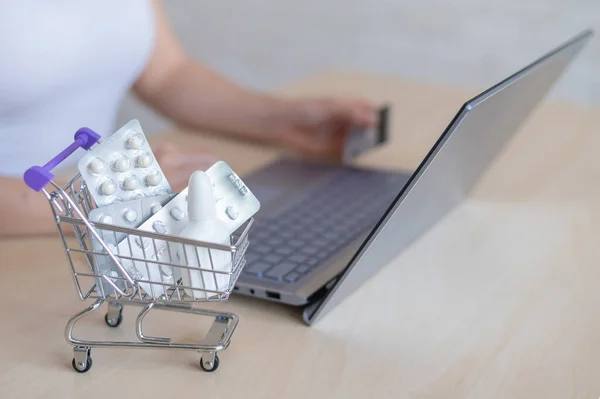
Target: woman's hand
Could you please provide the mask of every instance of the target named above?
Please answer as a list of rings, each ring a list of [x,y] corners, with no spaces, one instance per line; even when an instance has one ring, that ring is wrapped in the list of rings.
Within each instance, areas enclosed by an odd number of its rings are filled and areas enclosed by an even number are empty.
[[[308,98],[289,101],[281,115],[275,117],[278,121],[274,124],[277,128],[274,132],[277,141],[287,147],[309,156],[339,159],[342,155],[344,140],[352,128],[368,128],[373,127],[376,121],[376,114],[374,109],[368,102],[358,99]]]
[[[189,179],[193,172],[207,169],[220,159],[216,156],[200,148],[182,148],[170,143],[166,143],[154,150],[154,154],[161,168],[174,192],[179,192],[188,186]]]
[[[154,1],[156,21],[156,39],[152,55],[142,74],[137,79],[133,89],[140,99],[164,116],[178,124],[201,130],[225,133],[283,145],[306,155],[338,158],[342,152],[344,139],[352,127],[371,127],[375,121],[375,111],[366,101],[356,99],[308,98],[291,100],[262,94],[247,90],[223,76],[189,57],[170,26],[160,1]],[[174,164],[171,170],[174,181],[180,173],[186,174],[195,162],[204,162],[190,153],[181,160],[176,160],[173,156],[165,154]]]

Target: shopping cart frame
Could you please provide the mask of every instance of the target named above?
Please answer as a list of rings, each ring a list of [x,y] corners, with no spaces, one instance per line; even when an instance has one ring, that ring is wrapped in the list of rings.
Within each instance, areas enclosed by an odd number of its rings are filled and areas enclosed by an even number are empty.
[[[91,305],[71,317],[65,326],[65,339],[73,348],[72,367],[79,373],[88,372],[92,365],[91,347],[157,348],[198,351],[201,355],[200,366],[206,371],[215,371],[219,365],[218,352],[227,349],[239,321],[237,314],[194,307],[198,302],[221,302],[227,300],[245,264],[245,252],[249,244],[248,234],[254,219],[249,220],[241,229],[241,233],[231,236],[231,245],[221,245],[90,221],[88,215],[96,206],[85,182],[79,173],[63,188],[54,182],[51,170],[80,147],[89,150],[101,137],[89,129],[81,128],[75,135],[75,141],[55,158],[42,167],[34,166],[25,173],[24,180],[34,191],[41,191],[49,202],[70,267],[80,301],[95,300]],[[165,310],[215,318],[201,343],[174,343],[171,338],[144,335],[143,320],[153,310]],[[122,322],[122,312],[125,305],[142,306],[135,322],[137,341],[112,341],[90,340],[74,337],[75,324],[98,309],[107,302],[106,325],[116,327]],[[110,247],[105,240],[108,233],[117,238],[117,232],[127,241],[129,248],[138,240],[149,240],[157,254],[157,244],[166,243],[169,255],[168,261],[147,256],[135,257]],[[162,273],[160,281],[144,279],[135,274],[139,263],[144,264],[150,277],[149,265],[168,266],[179,278],[174,282],[166,279]],[[202,248],[209,253],[210,265],[200,264],[200,257],[195,267],[185,255],[185,260],[174,260],[171,254],[172,247],[182,249],[193,247],[196,254]],[[228,251],[231,255],[231,267],[224,271],[215,269],[213,262],[212,251]],[[184,285],[181,276],[200,271],[203,287]],[[116,270],[111,274],[98,272],[98,262],[99,257],[108,257]],[[215,289],[204,289],[206,274],[214,279]],[[227,275],[227,286],[218,286],[217,279]],[[147,293],[140,285],[145,283],[152,289]],[[103,247],[101,252],[94,250],[94,243]],[[161,287],[161,295],[156,294],[153,287]],[[203,292],[203,296],[189,295],[190,290],[195,293]],[[133,269],[124,267],[125,262],[133,265]],[[66,229],[73,230],[73,235],[66,234]],[[77,261],[76,256],[81,256],[85,261]]]

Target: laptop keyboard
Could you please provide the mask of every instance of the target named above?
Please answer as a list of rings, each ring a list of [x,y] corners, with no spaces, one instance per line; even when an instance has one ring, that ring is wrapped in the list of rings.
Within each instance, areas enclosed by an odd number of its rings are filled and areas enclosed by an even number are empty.
[[[256,221],[250,234],[251,244],[247,251],[247,263],[242,272],[247,275],[284,283],[295,284],[358,236],[374,226],[399,192],[406,181],[406,175],[389,173],[354,170],[335,172],[330,180],[310,190],[298,200],[285,207],[277,215]]]

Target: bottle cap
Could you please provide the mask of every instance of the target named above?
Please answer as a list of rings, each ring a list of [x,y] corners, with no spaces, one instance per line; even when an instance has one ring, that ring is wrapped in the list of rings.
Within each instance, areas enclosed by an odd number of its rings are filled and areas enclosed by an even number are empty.
[[[190,221],[196,221],[216,218],[216,206],[214,197],[212,184],[207,174],[203,171],[200,170],[193,173],[190,177],[188,184],[188,217]]]

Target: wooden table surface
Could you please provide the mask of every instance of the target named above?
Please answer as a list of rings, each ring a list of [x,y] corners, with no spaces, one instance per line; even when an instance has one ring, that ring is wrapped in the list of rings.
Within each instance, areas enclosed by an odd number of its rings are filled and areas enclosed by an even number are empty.
[[[93,348],[94,365],[88,374],[76,374],[71,368],[72,350],[62,336],[69,315],[88,305],[77,298],[63,250],[57,237],[0,241],[2,277],[0,283],[0,398],[210,397],[223,398],[597,398],[600,394],[600,160],[600,111],[567,104],[545,103],[500,156],[472,197],[313,327],[303,325],[298,309],[234,296],[228,302],[208,306],[235,312],[242,318],[228,349],[221,354],[221,365],[217,373],[204,373],[198,366],[198,353],[183,351]],[[362,164],[414,169],[462,103],[477,92],[417,83],[391,76],[371,76],[335,71],[314,76],[281,90],[287,95],[320,94],[359,94],[378,102],[393,104],[391,143],[357,161]],[[177,133],[167,139],[184,142],[196,141],[216,151],[242,175],[275,157],[276,151],[263,147]],[[193,339],[195,332],[205,333],[208,323],[185,316],[157,313],[148,317],[148,334],[166,331],[177,337]],[[104,326],[103,312],[83,322],[77,333],[92,338],[117,339],[134,338],[133,322],[138,308],[126,309],[124,323],[116,330]]]

